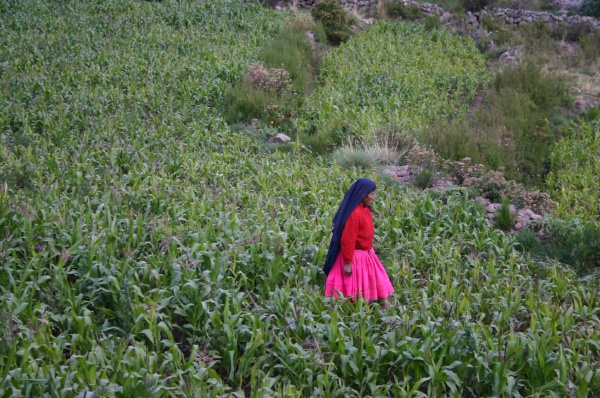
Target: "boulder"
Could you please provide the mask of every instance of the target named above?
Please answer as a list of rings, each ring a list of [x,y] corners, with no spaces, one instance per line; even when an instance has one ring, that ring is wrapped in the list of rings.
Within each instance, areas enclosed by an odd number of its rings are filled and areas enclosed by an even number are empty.
[[[579,114],[585,111],[587,107],[587,104],[585,100],[581,99],[578,99],[574,101],[573,106],[573,110],[578,114]]]
[[[290,141],[291,141],[291,138],[288,136],[284,134],[280,133],[275,136],[270,138],[269,141],[269,143],[274,144],[285,144]]]

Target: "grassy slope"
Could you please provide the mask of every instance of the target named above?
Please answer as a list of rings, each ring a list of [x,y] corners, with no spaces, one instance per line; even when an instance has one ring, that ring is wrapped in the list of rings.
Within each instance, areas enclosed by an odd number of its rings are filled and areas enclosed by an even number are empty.
[[[416,395],[410,389],[433,396],[496,396],[580,393],[599,388],[598,307],[595,279],[580,281],[561,267],[530,262],[513,251],[511,239],[488,227],[479,210],[457,195],[440,198],[402,191],[381,180],[377,201],[377,242],[397,291],[387,313],[360,303],[330,302],[322,297],[323,276],[321,272],[331,217],[343,193],[358,173],[340,171],[299,152],[271,153],[243,137],[229,133],[212,106],[258,48],[281,24],[280,16],[257,7],[230,2],[205,2],[194,4],[105,1],[82,3],[36,1],[1,5],[1,69],[0,162],[9,189],[0,195],[0,319],[0,396],[78,396],[89,390],[105,396],[216,396],[241,389],[257,396],[314,396]]]

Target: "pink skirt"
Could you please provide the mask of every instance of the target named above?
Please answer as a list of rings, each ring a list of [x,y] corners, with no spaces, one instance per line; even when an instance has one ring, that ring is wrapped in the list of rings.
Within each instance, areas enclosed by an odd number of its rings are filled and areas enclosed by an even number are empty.
[[[394,290],[389,278],[382,264],[376,255],[373,249],[367,250],[355,250],[354,258],[352,266],[352,273],[349,277],[344,274],[344,262],[341,252],[338,256],[326,280],[325,293],[326,296],[340,297],[347,297],[354,301],[357,298],[363,298],[367,300],[374,300],[387,298]]]

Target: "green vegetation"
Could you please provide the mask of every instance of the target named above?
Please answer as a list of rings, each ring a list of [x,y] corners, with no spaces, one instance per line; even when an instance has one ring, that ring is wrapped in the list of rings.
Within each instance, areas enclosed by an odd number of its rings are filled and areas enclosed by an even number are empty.
[[[232,87],[226,93],[223,101],[224,113],[228,123],[249,122],[253,119],[260,119],[264,125],[288,127],[295,116],[296,110],[302,106],[303,98],[314,86],[313,69],[317,63],[312,47],[305,32],[312,27],[312,20],[297,19],[294,24],[290,24],[276,37],[260,50],[256,56],[256,61],[249,64],[243,77]]]
[[[444,31],[426,32],[423,27],[399,22],[378,22],[334,51],[328,53],[322,63],[321,75],[322,85],[305,101],[306,106],[298,121],[302,141],[321,151],[341,145],[357,137],[368,140],[379,127],[386,125],[392,125],[403,131],[413,134],[423,131],[436,120],[464,116],[484,73],[484,60],[473,45]]]
[[[598,188],[600,184],[600,133],[600,125],[598,121],[592,122],[580,121],[580,125],[572,123],[563,131],[564,137],[556,144],[551,157],[552,170],[547,179],[548,187],[557,203],[555,215],[561,219],[580,218],[584,220],[598,223],[600,219],[600,192]]]
[[[392,0],[386,0],[385,3],[385,12],[387,16],[396,19],[401,18],[403,19],[414,20],[423,16],[418,6],[406,6],[398,1]]]
[[[502,230],[507,231],[512,228],[515,222],[515,215],[511,213],[510,209],[510,205],[509,201],[505,199],[502,203],[501,207],[496,211],[494,218],[494,222],[497,227]]]
[[[537,230],[543,232],[539,239],[531,229],[523,231],[517,235],[516,239],[521,248],[541,260],[549,258],[569,265],[584,275],[592,273],[600,266],[600,226],[574,218],[566,221],[551,217],[536,225]]]
[[[311,9],[311,13],[315,20],[323,25],[327,39],[331,45],[338,45],[346,41],[350,38],[351,32],[350,30],[352,23],[348,17],[347,11],[335,0],[323,0]]]
[[[331,220],[345,190],[362,174],[356,169],[342,170],[296,145],[286,151],[272,151],[228,127],[220,108],[229,89],[242,79],[265,45],[283,35],[286,15],[243,1],[174,2],[30,0],[0,3],[0,300],[0,396],[113,397],[190,397],[531,396],[590,396],[600,389],[600,347],[598,276],[579,279],[573,271],[557,263],[539,263],[516,252],[514,239],[493,228],[484,218],[481,209],[460,192],[433,193],[404,190],[392,181],[378,178],[375,246],[386,253],[386,265],[396,290],[388,308],[323,298],[323,264]],[[353,92],[341,98],[344,86],[332,86],[338,65],[355,45],[363,46],[367,54],[359,65],[374,57],[385,66],[390,80],[381,80],[364,68],[350,77],[367,76],[361,86],[381,111],[372,121],[373,138],[356,136],[358,141],[386,142],[386,148],[407,148],[404,134],[428,125],[436,117],[463,114],[481,73],[482,60],[473,48],[447,33],[382,23],[369,30],[393,38],[387,50],[382,40],[369,50],[361,34],[330,53],[323,78],[325,86],[310,98],[324,98],[325,92],[335,92],[335,105],[318,114],[317,101],[312,109],[321,130],[334,117],[348,121],[348,129],[369,125],[349,111]],[[408,75],[396,89],[410,97],[382,132],[389,110],[382,98],[399,101],[400,96],[383,92],[404,71]],[[433,77],[407,67],[414,62],[428,68],[430,61],[409,50],[413,41],[421,41],[440,62],[432,64]],[[419,151],[420,164],[426,164],[427,151]],[[264,69],[279,69],[262,58]]]
[[[540,66],[532,63],[523,63],[514,68],[507,68],[498,73],[494,79],[492,90],[486,96],[476,114],[468,121],[442,121],[423,136],[423,141],[431,146],[438,153],[446,159],[459,160],[468,156],[476,163],[481,163],[492,169],[504,167],[507,178],[535,186],[541,186],[550,167],[550,154],[556,133],[548,121],[554,115],[567,107],[570,99],[564,79],[554,74],[542,73]]]
[[[581,8],[580,13],[583,15],[591,16],[596,18],[600,18],[600,1],[598,0],[584,0],[582,5]]]

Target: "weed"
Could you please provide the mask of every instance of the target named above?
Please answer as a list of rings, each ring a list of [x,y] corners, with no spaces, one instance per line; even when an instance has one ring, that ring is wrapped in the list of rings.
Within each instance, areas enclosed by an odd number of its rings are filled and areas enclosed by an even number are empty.
[[[431,186],[435,173],[435,169],[433,165],[426,165],[425,167],[421,167],[415,174],[413,184],[417,187],[421,189],[425,189]]]
[[[505,199],[502,203],[501,207],[496,211],[494,218],[494,224],[500,229],[507,231],[512,228],[515,222],[515,215],[511,211],[510,206],[510,202]]]

